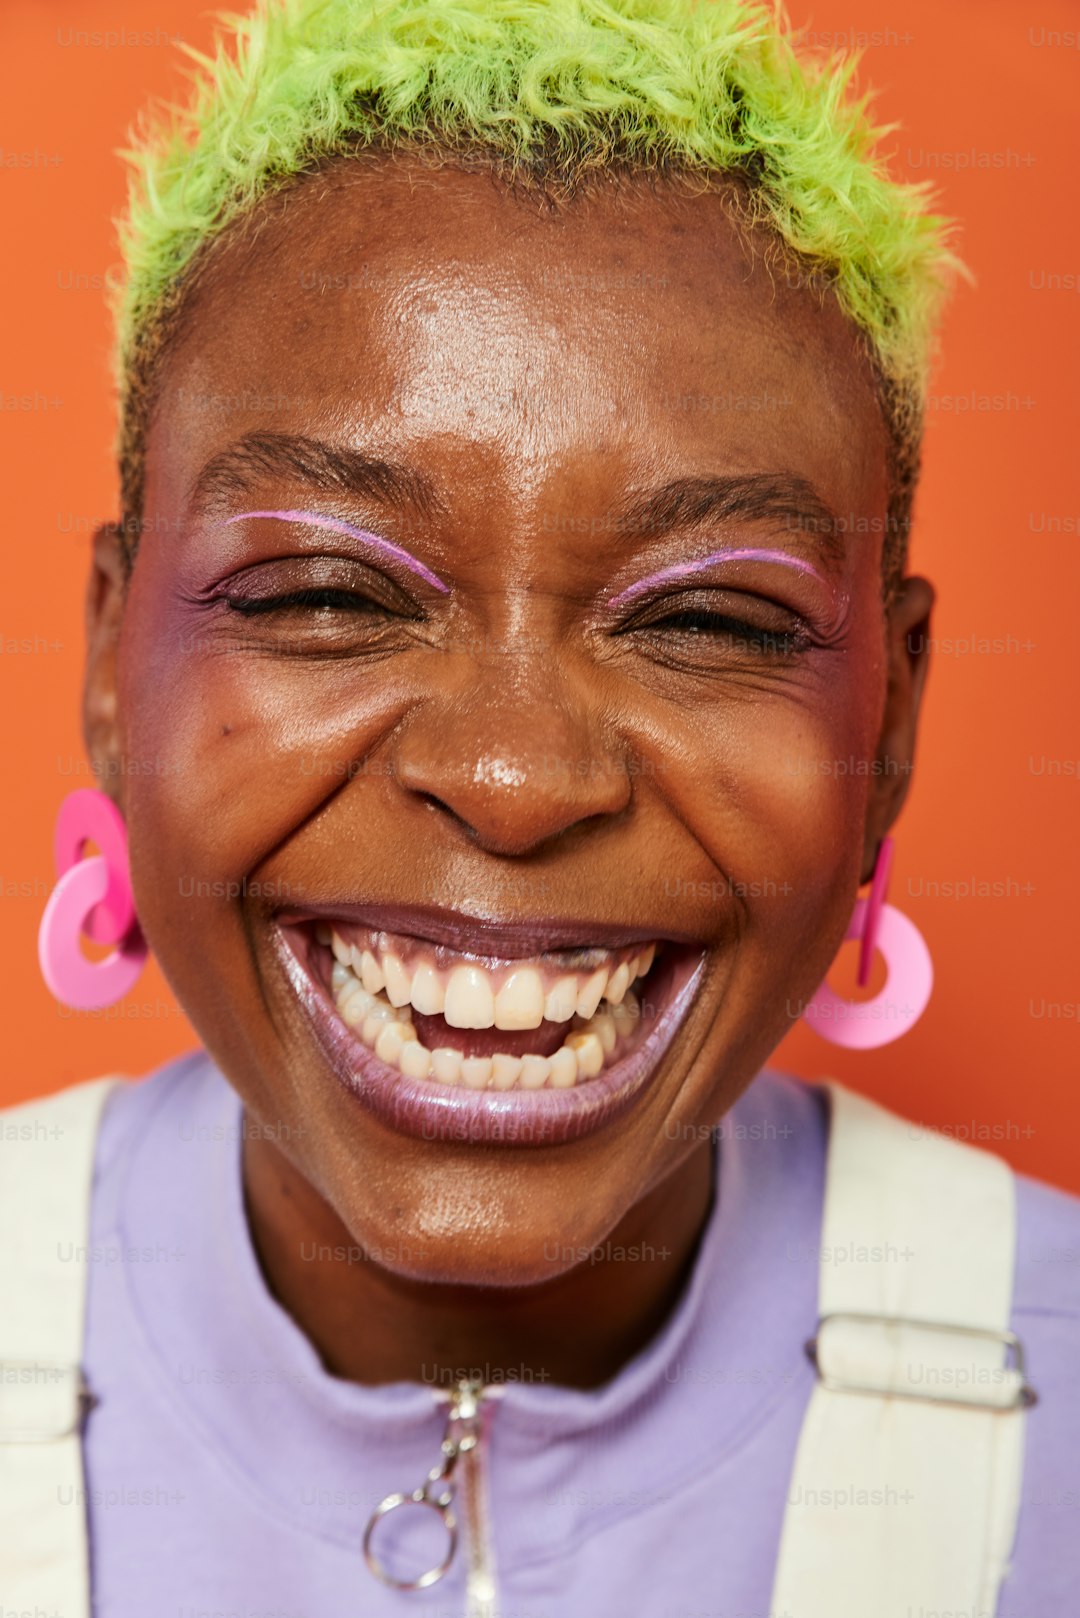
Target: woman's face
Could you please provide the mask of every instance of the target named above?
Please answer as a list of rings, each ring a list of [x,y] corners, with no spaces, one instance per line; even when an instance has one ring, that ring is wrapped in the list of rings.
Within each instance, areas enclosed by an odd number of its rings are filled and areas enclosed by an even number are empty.
[[[119,755],[138,914],[168,978],[270,1151],[303,1175],[357,1241],[409,1276],[515,1284],[550,1278],[595,1243],[694,1152],[761,1065],[824,975],[843,935],[855,891],[904,792],[920,678],[904,636],[927,612],[930,591],[916,580],[884,622],[880,570],[886,499],[884,427],[856,336],[830,300],[748,259],[717,193],[690,200],[635,182],[550,214],[511,198],[489,176],[399,164],[344,166],[266,206],[258,235],[221,244],[167,367],[148,445],[144,537],[122,612],[114,556],[102,538],[87,715],[92,749]],[[589,1016],[597,991],[638,973],[621,1011]],[[334,926],[356,969],[332,976]]]

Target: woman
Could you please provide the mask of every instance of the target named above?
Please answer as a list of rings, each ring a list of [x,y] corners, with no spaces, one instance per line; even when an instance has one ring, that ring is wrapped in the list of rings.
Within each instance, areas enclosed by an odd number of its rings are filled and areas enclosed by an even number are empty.
[[[118,786],[114,809],[81,795],[61,811],[61,880],[42,927],[42,963],[55,994],[87,1006],[124,992],[152,947],[206,1047],[139,1084],[90,1083],[8,1115],[6,1296],[15,1297],[15,1439],[4,1448],[8,1604],[112,1612],[551,1614],[1061,1614],[1080,1582],[1067,1516],[1038,1506],[1072,1487],[1080,1301],[1038,1259],[1080,1235],[1078,1205],[974,1149],[927,1139],[838,1086],[801,1086],[762,1067],[796,1015],[859,1047],[902,1033],[931,989],[925,945],[885,898],[893,826],[910,777],[933,591],[905,568],[926,353],[948,254],[943,224],[882,172],[842,71],[815,73],[757,6],[650,0],[276,1],[237,26],[238,50],[209,64],[189,120],[146,138],[124,246],[130,273],[119,312],[122,520],[95,535],[84,730],[96,771]],[[819,987],[845,935],[887,956],[887,989],[850,1007]],[[89,965],[78,932],[114,949]]]

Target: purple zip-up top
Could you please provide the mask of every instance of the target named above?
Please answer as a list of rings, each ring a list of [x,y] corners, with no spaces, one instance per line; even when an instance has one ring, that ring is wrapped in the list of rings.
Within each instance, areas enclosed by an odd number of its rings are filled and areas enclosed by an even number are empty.
[[[443,1580],[416,1594],[387,1589],[364,1566],[360,1545],[369,1513],[386,1494],[415,1489],[438,1459],[450,1390],[412,1382],[365,1387],[329,1376],[306,1337],[269,1293],[254,1254],[243,1207],[240,1171],[241,1102],[205,1054],[197,1053],[110,1097],[99,1142],[92,1212],[85,1374],[99,1400],[86,1425],[85,1454],[94,1613],[114,1618],[465,1618],[467,1539]],[[815,1324],[828,1110],[820,1089],[763,1072],[714,1131],[718,1194],[687,1285],[660,1333],[602,1389],[585,1392],[556,1385],[509,1383],[482,1406],[495,1618],[770,1618],[770,1592],[795,1449],[814,1375],[802,1349]],[[1028,1415],[1024,1491],[1013,1567],[997,1618],[1066,1618],[1080,1610],[1080,1200],[1020,1178],[1013,1329],[1022,1337],[1040,1404]],[[429,1532],[409,1539],[414,1572],[438,1560],[444,1536],[432,1514]],[[903,1501],[865,1509],[912,1509]]]

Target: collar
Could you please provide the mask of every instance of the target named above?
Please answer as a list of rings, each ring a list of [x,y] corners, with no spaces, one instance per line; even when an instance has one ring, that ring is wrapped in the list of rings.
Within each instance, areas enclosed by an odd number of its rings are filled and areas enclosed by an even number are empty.
[[[717,1193],[682,1294],[658,1334],[607,1383],[595,1390],[525,1382],[502,1385],[489,1413],[489,1460],[499,1554],[523,1568],[618,1518],[678,1492],[747,1442],[783,1400],[805,1392],[813,1375],[801,1347],[815,1324],[827,1119],[823,1094],[795,1081],[762,1072],[712,1132]],[[118,1110],[129,1124],[126,1149],[117,1154],[117,1224],[124,1243],[182,1253],[183,1262],[122,1266],[132,1327],[159,1390],[263,1510],[323,1538],[355,1549],[370,1512],[385,1495],[417,1487],[437,1460],[446,1416],[445,1391],[412,1381],[364,1387],[326,1372],[312,1344],[267,1289],[244,1213],[240,1162],[242,1102],[206,1054],[201,1052],[172,1064],[124,1094]]]

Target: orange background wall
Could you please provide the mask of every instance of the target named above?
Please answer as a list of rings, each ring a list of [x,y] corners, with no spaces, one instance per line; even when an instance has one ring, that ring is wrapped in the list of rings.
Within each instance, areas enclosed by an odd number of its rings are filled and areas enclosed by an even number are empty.
[[[937,992],[920,1026],[897,1044],[863,1055],[837,1052],[800,1027],[775,1059],[807,1077],[830,1072],[917,1120],[993,1144],[1022,1170],[1080,1191],[1080,994],[1078,817],[1080,778],[1076,337],[1080,251],[1075,192],[1078,11],[1058,0],[891,0],[797,0],[791,15],[823,44],[866,33],[861,81],[879,89],[879,115],[902,126],[890,137],[900,170],[938,182],[943,209],[963,220],[962,252],[978,280],[955,296],[943,334],[944,359],[934,380],[913,559],[939,586],[935,660],[913,793],[901,821],[891,897],[929,939],[937,970]],[[180,95],[185,61],[170,35],[205,48],[213,31],[210,11],[185,0],[3,0],[0,109],[3,320],[0,427],[8,492],[0,613],[0,725],[3,737],[0,958],[6,1055],[0,1075],[0,1102],[19,1100],[110,1069],[139,1074],[196,1041],[153,965],[127,1001],[105,1013],[75,1015],[54,1004],[36,972],[36,927],[52,880],[50,827],[64,792],[91,784],[78,729],[83,587],[91,527],[116,510],[103,282],[119,259],[109,221],[122,204],[123,168],[112,154],[147,94]]]

